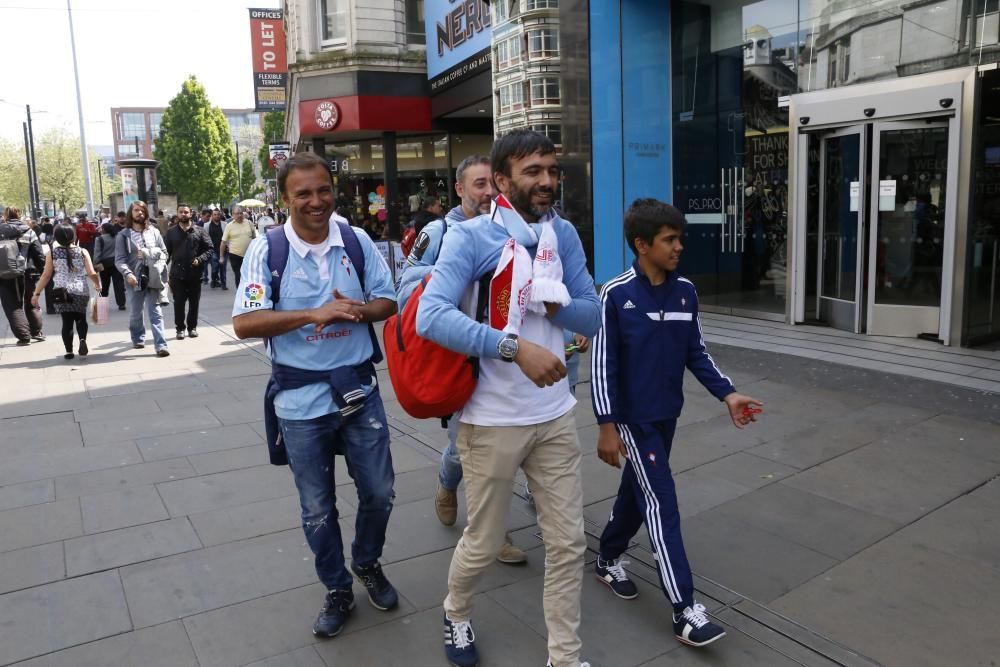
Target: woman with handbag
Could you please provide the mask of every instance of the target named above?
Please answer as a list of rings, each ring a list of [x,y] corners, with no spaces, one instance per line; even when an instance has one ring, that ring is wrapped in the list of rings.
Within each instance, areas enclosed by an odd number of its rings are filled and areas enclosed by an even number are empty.
[[[145,345],[146,330],[143,317],[145,313],[149,320],[157,357],[169,357],[164,329],[162,311],[160,303],[164,287],[164,277],[167,253],[163,239],[155,225],[148,225],[148,207],[143,201],[134,201],[129,207],[127,213],[127,225],[116,237],[115,265],[124,277],[127,285],[126,292],[129,311],[129,327],[133,348],[142,349]]]
[[[66,351],[64,359],[73,359],[74,326],[79,337],[79,356],[86,356],[89,352],[86,340],[89,326],[86,318],[89,295],[85,278],[89,277],[96,290],[100,290],[100,282],[88,252],[77,245],[75,230],[71,224],[63,223],[56,227],[53,234],[54,242],[51,252],[46,257],[44,270],[35,287],[31,301],[33,307],[37,308],[39,296],[51,280],[54,284],[52,294],[55,310],[62,316],[62,337]]]
[[[118,225],[106,221],[101,227],[101,233],[95,243],[95,251],[93,259],[95,263],[95,270],[101,275],[101,296],[107,297],[110,289],[113,285],[115,300],[119,310],[124,311],[126,307],[126,302],[124,278],[115,266],[116,236],[121,229]]]

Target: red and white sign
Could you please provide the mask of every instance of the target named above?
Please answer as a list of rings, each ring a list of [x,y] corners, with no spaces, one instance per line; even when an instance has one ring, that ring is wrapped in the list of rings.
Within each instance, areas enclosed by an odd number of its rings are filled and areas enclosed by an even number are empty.
[[[256,111],[285,110],[285,89],[287,74],[287,65],[286,42],[282,9],[250,8],[252,60],[255,83]]]
[[[340,118],[340,109],[336,102],[331,100],[327,100],[320,103],[317,107],[314,113],[314,119],[318,127],[327,131],[332,130],[339,124]]]

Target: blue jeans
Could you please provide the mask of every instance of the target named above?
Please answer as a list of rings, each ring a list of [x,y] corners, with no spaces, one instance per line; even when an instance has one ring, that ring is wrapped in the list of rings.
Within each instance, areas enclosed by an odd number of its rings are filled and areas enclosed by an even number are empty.
[[[220,265],[220,257],[217,250],[213,250],[210,262],[211,268],[211,284],[223,287],[227,287],[227,274],[228,268],[224,265]]]
[[[391,460],[389,431],[380,395],[376,389],[368,398],[362,409],[346,418],[334,413],[307,420],[278,419],[300,499],[303,529],[309,545],[315,556],[315,567],[319,580],[330,590],[351,590],[353,580],[346,568],[335,493],[334,462],[337,453],[345,455],[348,473],[355,481],[359,501],[355,524],[355,538],[352,544],[352,560],[360,566],[370,565],[381,557],[386,530],[394,499],[394,473]]]
[[[129,311],[129,327],[132,344],[144,343],[146,332],[143,316],[145,310],[149,320],[154,342],[154,346],[157,351],[167,348],[161,307],[159,302],[160,290],[138,290],[131,286],[126,287],[127,304]]]
[[[439,472],[439,480],[442,486],[449,491],[456,491],[463,478],[463,473],[459,453],[456,447],[456,443],[458,427],[458,419],[453,416],[448,423],[448,445],[442,454]]]

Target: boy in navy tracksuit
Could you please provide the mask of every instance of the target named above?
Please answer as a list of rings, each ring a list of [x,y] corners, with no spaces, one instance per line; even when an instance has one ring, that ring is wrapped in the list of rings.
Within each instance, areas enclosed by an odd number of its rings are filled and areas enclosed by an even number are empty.
[[[679,210],[654,199],[638,199],[627,211],[624,222],[625,238],[637,259],[629,270],[606,283],[601,294],[603,327],[595,339],[592,360],[592,394],[599,426],[598,455],[604,462],[620,468],[619,454],[626,462],[612,515],[603,533],[595,574],[624,600],[637,597],[637,589],[624,572],[622,556],[630,540],[645,521],[655,553],[662,587],[672,605],[675,637],[681,642],[701,647],[725,636],[722,628],[708,620],[704,607],[693,600],[694,587],[681,536],[676,493],[669,462],[672,440],[683,402],[683,378],[687,367],[714,396],[726,403],[734,423],[739,429],[754,421],[753,412],[762,405],[754,399],[737,393],[730,379],[721,372],[706,349],[698,315],[695,285],[676,273],[686,221]]]

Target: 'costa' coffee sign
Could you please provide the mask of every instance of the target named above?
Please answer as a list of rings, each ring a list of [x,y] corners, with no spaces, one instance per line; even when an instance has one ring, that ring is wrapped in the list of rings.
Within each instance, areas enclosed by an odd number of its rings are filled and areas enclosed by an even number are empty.
[[[317,107],[314,113],[314,119],[318,127],[328,131],[333,129],[339,124],[341,116],[339,106],[333,101],[328,100],[320,103]]]

